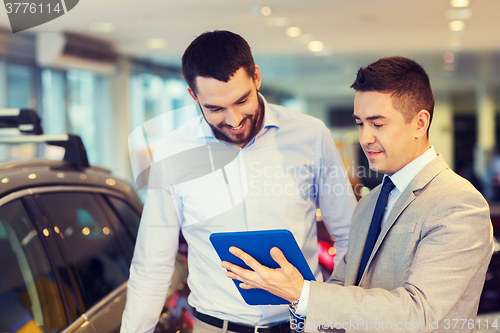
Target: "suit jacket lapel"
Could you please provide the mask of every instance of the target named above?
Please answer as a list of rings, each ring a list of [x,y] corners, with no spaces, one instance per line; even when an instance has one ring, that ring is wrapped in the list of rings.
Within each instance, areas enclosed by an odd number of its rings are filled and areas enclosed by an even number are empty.
[[[416,197],[412,189],[408,186],[398,199],[396,203],[382,227],[380,235],[374,247],[374,250],[370,259],[367,265],[368,266],[371,261],[373,254],[377,251],[379,247],[386,235],[389,230],[401,214],[410,203],[414,201]]]
[[[386,235],[395,222],[406,208],[409,205],[424,191],[427,184],[441,172],[449,167],[442,156],[439,153],[438,156],[424,167],[410,183],[398,199],[387,219],[382,227],[381,233],[375,245],[366,267],[365,272],[369,269],[371,263]],[[370,213],[365,214],[369,219],[368,223],[363,223],[363,227],[362,231],[365,239],[366,239],[371,219],[380,190],[379,188],[370,204],[365,208],[371,210],[371,216]],[[361,247],[359,253],[356,253],[356,258],[354,258],[358,268],[360,264],[362,254],[364,247]]]
[[[374,211],[377,199],[381,190],[381,184],[371,191],[368,195],[372,195],[372,198],[366,198],[368,201],[365,207],[357,214],[360,218],[359,223],[353,224],[351,226],[350,235],[352,235],[348,241],[354,241],[360,245],[354,244],[354,246],[349,246],[348,254],[351,265],[347,265],[345,283],[347,285],[355,285],[360,264],[371,221]]]

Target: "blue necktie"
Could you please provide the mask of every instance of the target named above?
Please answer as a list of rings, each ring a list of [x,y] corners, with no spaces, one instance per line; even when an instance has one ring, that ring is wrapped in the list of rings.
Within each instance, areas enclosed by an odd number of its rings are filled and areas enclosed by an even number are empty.
[[[359,285],[359,283],[363,274],[373,249],[381,230],[382,219],[387,205],[389,194],[395,186],[391,180],[388,176],[386,176],[383,183],[382,188],[377,201],[372,219],[368,233],[362,258],[358,274],[356,285]]]

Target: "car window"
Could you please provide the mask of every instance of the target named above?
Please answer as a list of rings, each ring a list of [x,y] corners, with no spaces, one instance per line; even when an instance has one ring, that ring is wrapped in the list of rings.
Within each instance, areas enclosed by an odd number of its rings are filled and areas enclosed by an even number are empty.
[[[140,214],[127,203],[121,199],[111,196],[107,195],[106,197],[111,203],[113,207],[116,211],[120,218],[122,220],[133,237],[134,241],[136,239],[140,220]]]
[[[67,323],[62,302],[55,278],[43,247],[40,240],[41,235],[35,229],[23,205],[20,200],[16,200],[0,207],[0,325],[0,332],[56,332],[65,327]]]
[[[133,254],[135,241],[135,237],[129,230],[125,222],[123,217],[118,215],[118,212],[112,207],[110,202],[105,199],[102,195],[98,195],[95,197],[111,223],[114,228],[115,234],[119,240],[123,248],[126,255],[127,263],[130,264]],[[131,219],[129,216],[127,219]]]
[[[93,194],[80,192],[41,193],[39,198],[49,218],[49,223],[53,224],[53,227],[58,229],[62,237],[57,240],[62,244],[75,267],[84,296],[87,307],[92,306],[128,279],[128,264],[126,256],[117,238],[115,229],[108,221],[97,203]]]

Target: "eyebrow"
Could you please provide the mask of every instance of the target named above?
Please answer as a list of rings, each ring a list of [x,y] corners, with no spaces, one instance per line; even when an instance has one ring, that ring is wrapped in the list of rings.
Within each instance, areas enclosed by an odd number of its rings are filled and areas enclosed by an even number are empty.
[[[366,118],[366,120],[372,120],[385,119],[387,118],[381,115],[374,115],[376,116],[371,116]],[[357,116],[353,114],[354,115],[352,115],[355,120],[360,120],[362,119]]]
[[[232,104],[234,104],[238,103],[244,100],[251,94],[252,90],[249,90],[244,94],[237,100]],[[223,107],[215,105],[207,104],[203,104],[204,107],[210,109],[216,109],[223,108]]]

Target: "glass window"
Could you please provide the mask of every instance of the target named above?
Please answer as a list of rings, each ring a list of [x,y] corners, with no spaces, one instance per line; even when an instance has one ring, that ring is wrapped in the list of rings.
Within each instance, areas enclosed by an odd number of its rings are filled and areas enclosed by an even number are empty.
[[[78,70],[69,70],[67,73],[68,95],[68,132],[76,134],[81,137],[86,149],[90,163],[104,165],[110,162],[106,160],[110,154],[107,144],[113,141],[106,134],[106,130],[112,126],[110,119],[111,109],[111,96],[108,79],[94,74],[90,72]]]
[[[6,64],[5,59],[3,59],[0,55],[0,108],[7,108],[7,91]]]
[[[65,103],[66,103],[65,74],[64,72],[57,71],[49,69],[42,69],[42,98],[43,108],[42,123],[45,134],[63,134],[67,132],[67,121]]]
[[[54,135],[67,133],[66,99],[66,86],[65,73],[49,69],[43,69],[41,74],[42,82],[42,95],[43,113],[41,116],[44,134]],[[62,160],[65,150],[61,147],[48,145],[44,145],[43,157],[56,160]]]
[[[132,235],[134,240],[136,239],[140,220],[140,214],[127,203],[121,199],[111,196],[105,196],[110,202],[122,221],[123,221],[131,235]]]
[[[188,93],[184,81],[172,78],[165,80],[159,76],[146,73],[142,73],[133,76],[131,82],[131,131],[140,126],[144,126],[148,137],[149,142],[153,148],[160,139],[194,117],[198,116],[196,108],[190,109],[181,109],[187,106],[194,105],[194,102]]]
[[[0,274],[0,332],[56,332],[65,327],[67,323],[62,302],[53,273],[40,240],[41,235],[37,233],[25,209],[19,199],[0,207],[0,261],[1,265]]]
[[[193,112],[184,112],[185,108],[182,112],[175,112],[175,111],[185,107],[189,105],[195,105],[193,100],[187,91],[187,84],[182,80],[172,78],[165,81],[165,91],[164,95],[167,100],[167,109],[163,112],[174,111],[175,115],[173,123],[173,130],[181,126],[188,121],[195,117],[201,114],[196,107],[193,108]]]
[[[116,138],[113,133],[112,129],[115,123],[113,121],[113,113],[111,84],[109,78],[104,76],[95,76],[96,98],[94,106],[95,112],[96,139],[98,143],[97,158],[95,163],[110,169],[115,168],[117,162],[114,158],[114,151],[117,149]],[[117,116],[122,117],[118,111]]]
[[[89,72],[74,70],[69,70],[67,76],[68,80],[69,98],[68,110],[69,132],[80,135],[87,151],[88,159],[95,163],[97,159],[96,125],[96,120],[94,107],[95,93],[95,89],[94,74]]]
[[[70,260],[74,263],[86,301],[86,305],[89,307],[95,304],[121,284],[127,280],[129,263],[117,238],[113,227],[108,221],[94,198],[93,194],[76,192],[72,193],[56,193],[42,194],[38,197],[47,211],[51,224],[60,231],[62,236],[60,239]]]
[[[141,73],[132,77],[131,84],[131,102],[132,100],[131,125],[132,129],[142,125],[146,121],[147,121],[162,113],[162,97],[164,85],[163,80],[158,76],[146,73]]]
[[[103,209],[111,224],[114,229],[116,237],[118,238],[125,252],[126,257],[129,264],[132,259],[135,241],[135,237],[128,229],[127,225],[122,221],[123,217],[118,215],[112,207],[111,207],[109,202],[105,200],[103,196],[96,196],[95,198],[97,199],[99,204]],[[134,219],[134,215],[129,218]],[[133,212],[131,213],[137,215],[137,213]]]
[[[0,98],[5,97],[0,103],[0,107],[15,108],[28,108],[35,109],[36,104],[36,100],[34,92],[34,71],[33,67],[4,63],[0,63],[0,75],[6,74],[6,92],[0,92]],[[3,161],[13,159],[21,159],[32,158],[37,155],[37,146],[32,144],[9,145],[0,145],[0,160]],[[15,135],[19,134],[17,130],[13,130],[3,129],[1,133]],[[3,77],[0,77],[0,89],[4,87]]]
[[[155,147],[164,137],[188,121],[198,116],[199,112],[194,102],[187,91],[185,82],[175,78],[164,79],[160,76],[147,73],[140,73],[132,76],[130,85],[131,111],[130,117],[131,133],[129,137],[129,151],[134,179],[139,189],[139,195],[143,201],[145,197],[145,182],[148,176],[143,174],[150,165]]]
[[[30,108],[35,109],[36,106],[34,90],[34,69],[31,67],[19,65],[7,64],[7,82],[8,92],[7,90],[8,107],[13,108]]]

